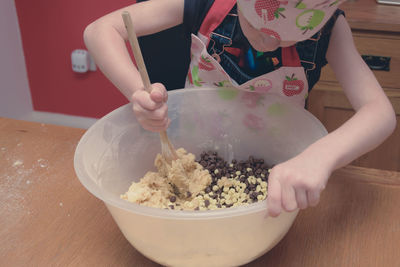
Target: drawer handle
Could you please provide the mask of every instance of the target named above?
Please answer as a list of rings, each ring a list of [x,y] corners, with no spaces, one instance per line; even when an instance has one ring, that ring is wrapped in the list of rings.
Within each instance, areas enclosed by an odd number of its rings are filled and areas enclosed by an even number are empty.
[[[371,55],[362,55],[363,60],[364,60],[371,70],[377,70],[386,71],[390,71],[390,57],[377,56]]]

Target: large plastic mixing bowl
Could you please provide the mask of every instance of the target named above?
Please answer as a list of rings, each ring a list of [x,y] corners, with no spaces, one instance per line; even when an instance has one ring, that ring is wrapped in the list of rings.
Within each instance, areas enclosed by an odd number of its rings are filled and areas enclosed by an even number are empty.
[[[155,170],[153,162],[160,149],[159,135],[143,130],[134,117],[130,104],[112,112],[96,122],[84,135],[77,146],[74,162],[76,173],[82,184],[94,195],[104,202],[127,240],[141,253],[154,261],[167,266],[238,266],[253,260],[268,251],[280,241],[287,232],[295,219],[297,212],[283,213],[277,218],[267,217],[266,200],[242,207],[208,211],[173,211],[141,206],[120,199],[120,195],[126,192],[133,181],[138,181],[148,170]],[[182,147],[198,156],[202,151],[215,150],[227,160],[235,159],[240,160],[247,159],[250,155],[264,159],[268,164],[275,164],[286,160],[296,155],[309,145],[326,134],[326,130],[318,120],[302,108],[289,103],[287,99],[272,95],[260,95],[220,89],[181,89],[169,93],[169,115],[172,121],[168,131],[168,136],[176,148]]]

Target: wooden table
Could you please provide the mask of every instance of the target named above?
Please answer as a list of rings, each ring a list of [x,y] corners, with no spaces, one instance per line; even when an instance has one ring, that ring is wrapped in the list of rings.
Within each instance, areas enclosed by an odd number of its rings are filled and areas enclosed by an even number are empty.
[[[359,30],[391,32],[400,32],[400,7],[396,5],[391,5],[379,4],[374,0],[348,0],[340,5],[340,8],[345,11],[346,15],[346,19],[353,30]]]
[[[85,130],[0,118],[0,266],[133,266],[146,267],[159,265],[150,261],[133,248],[124,238],[103,203],[90,194],[80,183],[75,174],[73,167],[73,158],[75,147]],[[322,196],[320,205],[300,212],[288,234],[278,245],[265,255],[246,266],[342,266],[400,266],[400,260],[397,252],[400,245],[400,173],[356,167],[348,167],[335,172]]]

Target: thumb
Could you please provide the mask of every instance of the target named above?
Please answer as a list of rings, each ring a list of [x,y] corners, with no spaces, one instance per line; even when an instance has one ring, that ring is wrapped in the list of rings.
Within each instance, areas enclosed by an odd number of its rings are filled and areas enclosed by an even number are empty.
[[[152,85],[152,90],[150,94],[150,99],[157,103],[166,102],[167,98],[167,91],[164,85],[160,83],[156,83]]]

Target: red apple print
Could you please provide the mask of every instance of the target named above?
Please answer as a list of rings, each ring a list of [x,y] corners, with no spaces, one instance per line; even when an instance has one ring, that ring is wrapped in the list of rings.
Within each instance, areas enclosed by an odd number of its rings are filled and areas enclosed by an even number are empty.
[[[199,65],[199,69],[204,69],[202,70],[210,71],[215,69],[214,65],[212,64],[210,59],[207,58],[202,55],[200,59]]]
[[[269,0],[257,0],[254,7],[258,16],[260,16],[264,21],[265,24],[268,21],[274,20],[275,18],[279,18],[279,16],[286,17],[281,13],[286,10],[285,9],[280,7],[281,4],[287,5],[289,1]]]
[[[277,40],[281,40],[281,39],[280,35],[276,32],[270,29],[266,28],[261,28],[260,31],[268,35],[277,39]]]
[[[283,93],[287,96],[291,96],[300,94],[304,88],[304,83],[302,80],[298,80],[293,73],[291,77],[287,76],[286,75],[286,80],[284,80],[283,85]]]
[[[253,130],[260,130],[264,128],[264,124],[262,118],[253,114],[248,113],[245,117],[244,116],[242,123],[243,121],[244,125]]]

